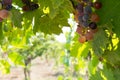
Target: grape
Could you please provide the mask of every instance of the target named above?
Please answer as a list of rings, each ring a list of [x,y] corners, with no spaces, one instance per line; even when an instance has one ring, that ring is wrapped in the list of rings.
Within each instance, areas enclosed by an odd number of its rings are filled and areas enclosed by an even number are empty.
[[[87,42],[86,41],[86,37],[84,36],[80,36],[79,41],[81,43]]]
[[[9,14],[9,11],[4,9],[0,10],[0,17],[3,19],[8,18]]]
[[[88,3],[89,4],[87,5],[92,7],[93,6],[93,2],[89,1]]]
[[[79,13],[83,13],[83,4],[78,3],[80,4],[77,5],[77,9]]]
[[[88,21],[83,21],[82,24],[84,27],[88,27],[89,25]]]
[[[93,33],[92,32],[88,32],[85,34],[86,40],[92,40],[93,38]]]
[[[86,6],[84,9],[84,14],[91,14],[92,13],[92,9],[91,6]]]
[[[83,33],[83,27],[82,27],[78,25],[77,29],[76,30],[77,33],[82,35]]]
[[[100,9],[102,7],[102,3],[97,1],[97,2],[94,3],[94,8],[96,9]]]
[[[12,9],[12,5],[7,5],[6,8],[6,10],[11,10]]]
[[[88,21],[89,20],[89,16],[90,15],[86,14],[82,17],[83,21]]]
[[[30,7],[27,5],[26,5],[22,7],[22,10],[25,11],[30,11]]]
[[[83,16],[78,16],[79,23],[80,22],[84,21],[83,20]]]
[[[30,8],[30,10],[34,10],[39,8],[39,5],[36,3],[31,3]]]
[[[94,12],[91,16],[91,19],[89,19],[93,22],[98,22],[99,20],[99,16],[95,13]]]
[[[7,5],[12,4],[12,0],[4,0],[1,2],[5,5]]]
[[[90,28],[92,29],[96,29],[97,28],[97,24],[95,22],[91,22],[89,25]]]

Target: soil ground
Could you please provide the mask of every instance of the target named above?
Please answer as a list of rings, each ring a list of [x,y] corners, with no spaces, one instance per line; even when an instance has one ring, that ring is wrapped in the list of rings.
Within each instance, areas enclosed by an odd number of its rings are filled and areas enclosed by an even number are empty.
[[[59,68],[55,68],[55,61],[51,60],[47,62],[47,61],[40,58],[36,58],[36,59],[32,61],[32,66],[30,71],[31,73],[31,80],[57,80],[57,78],[58,76],[64,74],[62,73],[64,69],[63,66],[59,66]],[[24,73],[22,68],[21,67],[17,68],[19,67],[12,67],[11,69],[11,73],[6,75],[4,75],[0,73],[0,80],[24,80]]]

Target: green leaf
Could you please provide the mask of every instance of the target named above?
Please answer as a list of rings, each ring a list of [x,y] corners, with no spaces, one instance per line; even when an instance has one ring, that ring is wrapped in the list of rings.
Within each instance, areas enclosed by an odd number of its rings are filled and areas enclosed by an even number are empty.
[[[33,29],[34,33],[38,31],[41,31],[47,34],[53,34],[51,33],[58,34],[62,32],[61,27],[64,26],[68,26],[68,23],[69,13],[73,11],[73,8],[71,2],[68,0],[61,0],[63,1],[59,0],[51,0],[47,1],[49,0],[46,0],[42,1],[44,0],[39,0],[40,5],[41,5],[40,9],[43,10],[43,8],[49,7],[50,9],[50,13],[47,14],[42,16],[43,17],[36,17],[35,20],[35,25]]]
[[[62,18],[58,16],[55,18],[53,20],[46,16],[44,16],[40,18],[36,18],[35,20],[35,24],[33,29],[34,31],[34,33],[38,31],[41,31],[45,33],[46,34],[52,34],[53,33],[58,34],[62,32],[61,28],[59,27],[59,23],[62,22]]]
[[[23,28],[22,27],[22,16],[19,10],[16,9],[12,9],[11,12],[12,16],[11,14],[11,19],[15,27]]]
[[[4,75],[5,74],[6,74],[10,72],[10,65],[7,60],[0,60],[0,69]]]
[[[104,55],[103,56],[109,64],[110,64],[115,67],[119,67],[120,65],[120,56],[117,52],[116,54],[116,51],[105,51]]]
[[[99,31],[95,34],[92,44],[93,50],[95,54],[99,56],[104,53],[104,48],[105,50],[109,41],[107,37],[107,35],[103,29],[99,29]]]
[[[103,80],[103,78],[101,76],[100,72],[98,72],[94,75],[90,76],[90,79],[88,80]]]
[[[114,74],[112,70],[105,68],[102,70],[102,73],[104,77],[102,78],[106,78],[108,80],[117,80],[114,78]]]
[[[97,57],[95,56],[94,55],[88,65],[89,73],[91,74],[95,74],[96,72],[99,61]]]
[[[120,70],[119,69],[115,69],[114,71],[113,69],[114,75],[115,80],[119,80],[120,78]]]
[[[109,0],[109,2],[106,0],[100,0],[101,3],[102,1],[102,5],[103,5],[101,9],[97,11],[97,12],[100,17],[100,24],[103,25],[109,23],[107,22],[111,22],[114,27],[113,31],[118,34],[116,35],[120,37],[120,31],[119,33],[120,29],[119,27],[120,25],[120,13],[119,15],[120,11],[120,8],[119,10],[120,4],[119,0],[114,0],[116,1],[112,0]]]
[[[9,58],[15,65],[19,65],[24,66],[24,61],[23,63],[24,60],[22,56],[18,53],[16,52],[12,52],[11,54],[10,52],[8,56]]]

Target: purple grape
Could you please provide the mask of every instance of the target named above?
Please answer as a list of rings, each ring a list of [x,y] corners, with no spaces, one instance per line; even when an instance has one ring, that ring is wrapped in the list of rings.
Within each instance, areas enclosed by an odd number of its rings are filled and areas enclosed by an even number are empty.
[[[30,6],[30,10],[34,10],[39,8],[39,5],[36,3],[32,3]]]
[[[83,16],[78,16],[79,23],[80,22],[84,21],[83,20]]]
[[[89,19],[89,15],[88,14],[84,14],[83,18],[82,16],[83,21],[88,21]]]
[[[95,22],[91,22],[89,25],[90,28],[92,29],[96,29],[97,28],[97,24]]]
[[[79,3],[80,4],[78,4],[76,9],[77,9],[79,13],[83,13],[83,5]]]
[[[88,21],[83,21],[82,24],[84,27],[88,27],[89,25]]]
[[[84,9],[84,14],[91,14],[92,13],[92,9],[91,6],[86,6]]]
[[[7,5],[5,9],[7,10],[11,10],[12,9],[12,5],[10,4],[11,5]]]

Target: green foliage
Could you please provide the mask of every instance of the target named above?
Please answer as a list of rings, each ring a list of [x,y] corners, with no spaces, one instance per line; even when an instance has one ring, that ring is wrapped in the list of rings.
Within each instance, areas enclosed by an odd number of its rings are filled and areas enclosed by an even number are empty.
[[[16,65],[19,65],[24,66],[24,63],[23,58],[20,54],[16,52],[13,52],[8,54],[8,58]]]
[[[104,53],[104,49],[108,48],[107,47],[107,45],[109,41],[107,37],[107,36],[106,32],[102,29],[98,29],[100,30],[95,34],[92,45],[94,53],[99,56]]]
[[[100,20],[98,24],[98,29],[99,29],[97,33],[95,33],[94,38],[92,41],[86,42],[84,44],[80,44],[78,41],[78,35],[75,35],[74,39],[72,39],[72,32],[69,33],[67,37],[67,41],[65,46],[61,49],[55,41],[52,37],[45,36],[45,35],[50,34],[60,34],[62,31],[62,27],[64,26],[68,26],[68,18],[70,17],[70,13],[74,12],[73,5],[70,0],[31,0],[39,4],[39,8],[37,10],[29,11],[22,11],[22,8],[24,5],[21,0],[13,0],[13,7],[11,11],[10,12],[10,18],[3,20],[4,21],[0,23],[0,46],[2,50],[8,54],[8,58],[16,65],[20,65],[24,66],[26,63],[35,58],[42,55],[42,54],[54,52],[53,56],[57,54],[57,52],[61,52],[65,50],[63,55],[62,53],[62,59],[64,56],[64,63],[68,66],[65,66],[69,68],[72,64],[72,69],[77,72],[81,71],[87,66],[89,72],[88,72],[90,76],[90,80],[119,80],[120,72],[119,68],[120,66],[120,44],[119,40],[120,36],[120,13],[119,15],[120,9],[119,10],[120,5],[120,1],[118,0],[99,0],[101,1],[103,6],[100,10],[95,10],[100,17]],[[1,59],[0,62],[0,68],[3,72],[4,73],[8,73],[10,68],[10,64],[7,60]],[[100,60],[103,67],[104,65],[103,69],[99,69],[99,66]],[[63,76],[59,76],[58,80],[63,80]],[[37,32],[44,32],[44,34],[40,33],[41,34],[37,35]],[[77,4],[77,0],[73,0],[74,3]],[[71,77],[67,80],[71,80],[72,78]],[[58,50],[55,50],[57,46]],[[62,45],[58,44],[60,45],[59,46],[64,46]],[[36,34],[36,36],[32,35]],[[55,44],[53,45],[50,44]],[[70,62],[71,59],[71,64]]]
[[[10,72],[10,65],[8,61],[3,59],[1,60],[0,61],[0,69],[4,75],[5,74],[6,74]]]
[[[78,40],[78,35],[76,35],[73,40],[74,40],[74,41],[71,48],[71,54],[70,52],[71,56],[79,58],[82,57],[87,57],[88,54],[91,47],[89,43],[87,42],[84,44],[80,44]]]
[[[22,28],[22,15],[19,10],[18,10],[14,8],[14,9],[11,10],[11,19],[14,26],[17,27]]]
[[[120,27],[119,29],[120,22],[119,24],[120,17],[119,11],[120,12],[119,6],[120,8],[120,4],[119,0],[114,0],[116,1],[110,0],[109,1],[109,2],[106,0],[107,1],[103,0],[100,0],[101,3],[102,1],[103,7],[102,5],[102,9],[97,11],[100,17],[100,24],[103,25],[110,23],[112,24],[114,28],[113,29],[113,30],[117,35],[118,36],[120,37],[119,35]],[[108,25],[109,28],[111,25]]]

